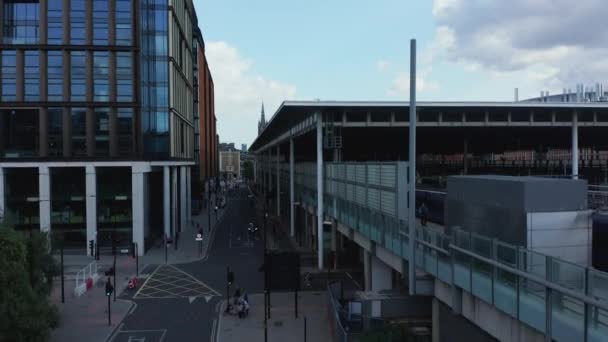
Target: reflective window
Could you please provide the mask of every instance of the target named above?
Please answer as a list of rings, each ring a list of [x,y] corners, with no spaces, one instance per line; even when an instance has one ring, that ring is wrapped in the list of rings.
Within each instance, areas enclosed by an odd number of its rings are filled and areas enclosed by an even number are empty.
[[[38,199],[39,193],[38,168],[5,168],[5,206],[4,219],[16,230],[28,230],[36,227],[39,223],[39,203]]]
[[[70,0],[70,21],[71,27],[70,40],[72,44],[85,44],[85,5],[85,0]]]
[[[63,40],[62,41],[63,32],[62,15],[63,11],[62,6],[62,1],[48,1],[48,25],[47,40],[48,44],[61,44]]]
[[[39,55],[39,51],[25,51],[24,56],[24,101],[38,101],[40,92],[40,80]]]
[[[119,155],[124,156],[128,156],[132,154],[132,135],[133,113],[133,108],[117,108],[118,128],[118,151]]]
[[[124,101],[128,102],[132,101],[133,91],[133,82],[132,78],[133,68],[133,57],[131,52],[117,52],[116,57],[116,71],[117,93],[117,101]]]
[[[86,60],[84,51],[71,51],[71,101],[86,101],[86,71],[85,64]]]
[[[63,101],[63,58],[62,51],[48,51],[47,73],[48,75],[48,101]]]
[[[37,156],[38,152],[39,130],[39,113],[37,109],[17,109],[11,110],[3,108],[0,112],[0,119],[3,122],[0,125],[4,130],[0,135],[0,139],[3,139],[4,147],[4,157],[9,158],[16,158]]]
[[[63,108],[48,108],[48,156],[61,156],[62,154],[63,143],[62,134],[62,126]]]
[[[109,100],[109,66],[108,62],[109,56],[109,52],[105,51],[94,51],[94,70],[93,74],[94,82],[94,100],[97,101],[104,101],[104,102]]]
[[[74,156],[86,156],[86,108],[72,108],[71,116],[72,132],[72,151]]]
[[[94,118],[95,122],[95,151],[96,155],[101,156],[109,156],[109,108],[95,108]]]
[[[108,45],[108,0],[94,0],[93,3],[93,44],[98,45]]]
[[[2,56],[2,101],[16,101],[16,51],[12,50],[4,50],[0,52]]]
[[[116,45],[131,45],[132,39],[132,21],[131,4],[131,0],[116,0]]]
[[[50,169],[51,187],[51,232],[54,241],[63,241],[65,246],[81,248],[87,244],[86,239],[86,197],[85,168],[81,167],[71,167],[65,168],[59,167]]]
[[[5,1],[4,6],[3,31],[4,43],[9,44],[34,44],[38,42],[39,24],[39,3],[36,1],[16,0],[14,1]]]

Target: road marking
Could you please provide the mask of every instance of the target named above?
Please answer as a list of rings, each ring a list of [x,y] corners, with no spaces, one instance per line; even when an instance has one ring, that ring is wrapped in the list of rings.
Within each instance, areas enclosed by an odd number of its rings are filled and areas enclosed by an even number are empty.
[[[172,265],[160,265],[146,281],[133,298],[135,299],[156,298],[185,298],[211,296],[222,296],[219,292],[196,278],[190,274]]]
[[[155,270],[150,275],[138,290],[136,293],[133,297],[134,298],[136,298],[144,287],[148,282],[155,274],[160,268],[160,266],[161,265],[157,266]]]
[[[161,342],[164,340],[167,330],[167,329],[142,330],[122,330],[118,329],[113,337],[108,341],[114,341],[119,335],[123,334],[128,335],[128,341],[136,342],[137,341],[146,341],[146,338],[144,337],[137,336],[137,334],[147,334],[152,333],[156,335],[160,335],[159,339],[153,341],[157,342]],[[136,336],[131,336],[130,334],[134,334]],[[121,324],[120,329],[123,325]]]

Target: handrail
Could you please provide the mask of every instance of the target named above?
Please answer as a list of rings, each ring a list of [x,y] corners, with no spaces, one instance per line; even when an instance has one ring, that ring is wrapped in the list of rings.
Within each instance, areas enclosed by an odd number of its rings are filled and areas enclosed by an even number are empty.
[[[608,310],[608,304],[577,292],[552,282],[533,274],[510,267],[499,262],[498,261],[481,256],[450,243],[450,248],[454,250],[498,268],[529,280],[533,281],[553,290],[555,290],[566,295],[577,299],[583,302],[600,308],[604,310]]]

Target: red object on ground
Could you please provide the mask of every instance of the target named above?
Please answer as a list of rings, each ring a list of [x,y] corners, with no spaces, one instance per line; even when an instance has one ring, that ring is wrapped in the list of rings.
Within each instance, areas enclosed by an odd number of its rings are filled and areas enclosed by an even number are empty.
[[[135,276],[134,278],[130,279],[128,285],[129,288],[132,289],[137,288],[138,284],[138,280]]]
[[[87,278],[86,283],[86,288],[87,290],[93,287],[93,279],[91,278]]]

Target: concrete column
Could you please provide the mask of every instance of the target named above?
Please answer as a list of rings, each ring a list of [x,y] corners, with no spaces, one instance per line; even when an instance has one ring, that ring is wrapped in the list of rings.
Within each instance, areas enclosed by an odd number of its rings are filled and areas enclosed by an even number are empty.
[[[147,167],[136,164],[132,166],[132,220],[133,224],[132,233],[132,238],[133,242],[137,243],[138,248],[137,251],[138,255],[142,256],[145,249],[144,242],[145,244],[145,232],[147,213],[146,196],[147,198],[147,174],[149,170]]]
[[[294,184],[295,174],[294,168],[295,170],[294,151],[294,142],[292,137],[290,140],[290,152],[289,156],[290,174],[290,233],[291,237],[295,237],[295,209],[294,205],[295,201],[295,186]]]
[[[440,340],[440,323],[439,302],[438,300],[435,296],[432,300],[432,342],[439,342]]]
[[[367,291],[371,291],[372,289],[372,268],[371,253],[368,251],[362,248],[363,253],[364,273],[364,290]]]
[[[177,182],[178,176],[178,167],[172,167],[171,188],[172,186],[171,193],[171,214],[172,222],[171,226],[172,226],[171,232],[173,237],[177,231],[178,223],[178,218],[179,218],[177,209],[178,197],[178,186]]]
[[[4,170],[1,166],[0,169],[0,222],[2,222],[4,218],[5,214],[5,205],[4,176]]]
[[[170,236],[171,234],[171,175],[169,166],[164,166],[163,169],[163,210],[164,232],[165,236]]]
[[[180,192],[179,190],[180,197],[180,204],[179,202],[180,208],[180,232],[186,230],[189,226],[187,214],[187,203],[186,192],[187,194],[186,185],[186,178],[187,180],[186,171],[187,166],[180,166]]]
[[[317,112],[317,233],[318,267],[319,271],[323,269],[323,222],[324,218],[323,211],[323,143],[322,114]]]
[[[86,191],[86,223],[87,245],[90,240],[97,241],[97,224],[96,181],[96,171],[95,167],[91,165],[86,165],[86,177],[85,181]],[[91,256],[89,247],[85,249],[87,249],[87,255]]]
[[[191,183],[192,185],[192,178],[191,180],[192,174],[191,176],[192,170],[190,166],[186,167],[186,203],[186,217],[189,223],[191,221],[192,213],[192,191],[191,193],[192,188]]]
[[[572,150],[571,154],[572,158],[572,175],[574,179],[578,179],[579,170],[578,165],[579,161],[578,152],[578,113],[574,110],[572,118]]]
[[[39,166],[38,170],[39,172],[39,213],[40,231],[44,233],[50,232],[51,224],[51,217],[50,194],[51,193],[50,186],[50,177],[49,170],[48,166]]]
[[[375,256],[371,256],[371,287],[372,291],[388,290],[392,289],[392,271],[391,267],[387,265]]]
[[[409,190],[408,227],[409,243],[408,260],[409,294],[414,296],[416,292],[415,285],[415,223],[415,201],[416,179],[416,124],[417,120],[416,109],[416,39],[410,40],[410,93],[409,116],[409,154],[408,158],[409,166]]]
[[[280,186],[280,145],[277,145],[276,152],[276,194],[277,216],[281,217],[280,216],[281,214],[280,191],[281,191]]]

